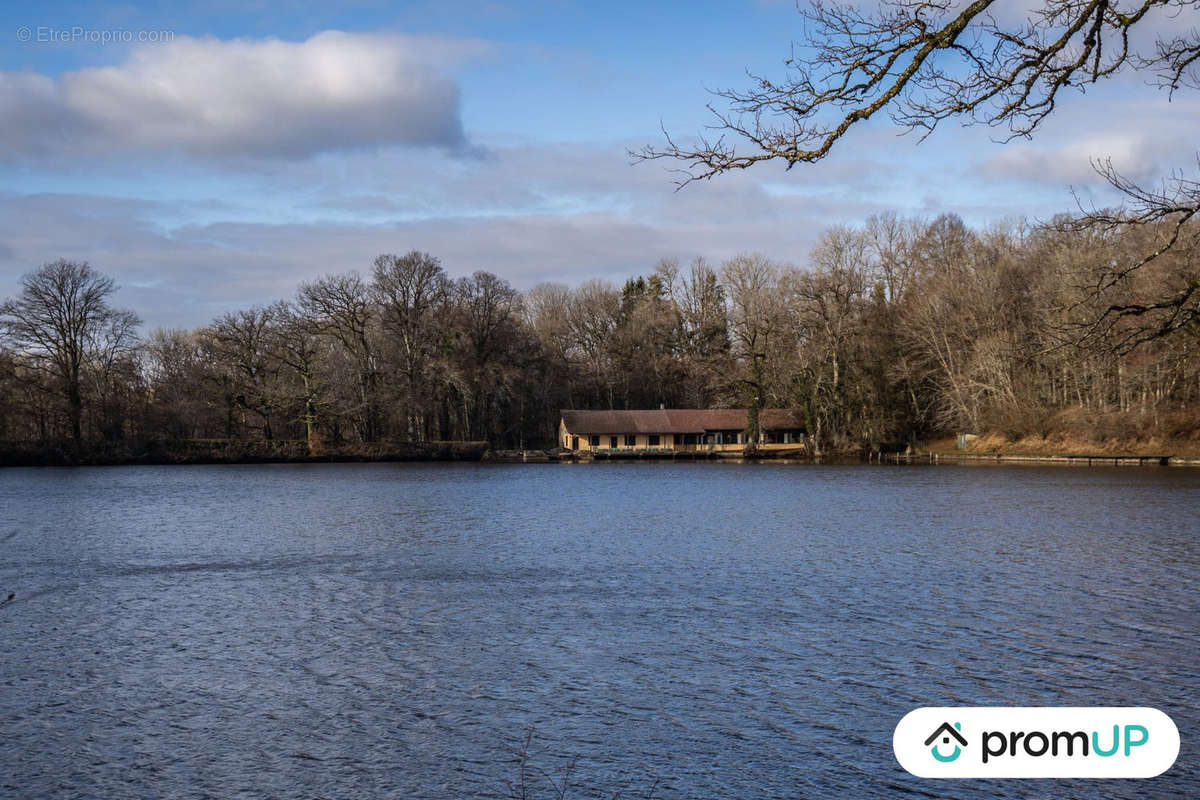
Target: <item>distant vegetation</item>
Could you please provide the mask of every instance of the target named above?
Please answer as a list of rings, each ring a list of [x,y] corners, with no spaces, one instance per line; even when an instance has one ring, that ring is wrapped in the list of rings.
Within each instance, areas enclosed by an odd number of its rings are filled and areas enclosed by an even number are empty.
[[[789,407],[801,410],[818,447],[825,452],[867,450],[955,432],[992,432],[1011,438],[1069,432],[1075,437],[1196,438],[1200,408],[1200,327],[1169,307],[1131,315],[1113,312],[1197,288],[1195,247],[1177,247],[1114,282],[1113,266],[1133,262],[1174,230],[1174,223],[1108,230],[1010,225],[972,231],[953,215],[926,221],[883,215],[860,227],[827,229],[802,268],[747,254],[718,264],[663,262],[619,288],[595,280],[574,288],[551,282],[522,293],[488,271],[452,280],[435,257],[424,253],[379,256],[368,273],[333,274],[300,286],[293,298],[224,314],[198,330],[157,330],[139,337],[137,317],[113,307],[116,286],[85,264],[58,260],[24,276],[21,293],[0,307],[0,440],[49,445],[205,439],[306,442],[310,452],[378,443],[485,440],[503,448],[552,446],[559,408]]]

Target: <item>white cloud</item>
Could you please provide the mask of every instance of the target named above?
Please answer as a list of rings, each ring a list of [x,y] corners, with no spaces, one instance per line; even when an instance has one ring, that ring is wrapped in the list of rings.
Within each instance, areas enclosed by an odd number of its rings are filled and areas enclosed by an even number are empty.
[[[1093,167],[1110,159],[1124,175],[1138,181],[1144,181],[1154,176],[1159,169],[1154,156],[1155,151],[1148,136],[1137,134],[1112,134],[1088,137],[1058,146],[1012,145],[983,164],[979,170],[983,174],[994,179],[1019,179],[1060,184],[1080,184],[1099,183],[1099,178]]]
[[[282,197],[309,204],[249,218],[238,204],[194,202],[194,216],[174,200],[133,200],[92,194],[0,194],[0,299],[17,291],[19,275],[55,258],[86,259],[123,286],[115,301],[146,319],[146,327],[202,325],[222,312],[292,296],[299,282],[327,273],[368,270],[376,254],[420,249],[438,255],[452,276],[488,269],[523,289],[549,279],[575,284],[594,277],[617,282],[650,271],[659,258],[704,256],[717,262],[743,252],[758,251],[780,261],[803,264],[822,227],[839,222],[856,223],[887,207],[871,190],[887,171],[867,163],[834,169],[841,181],[810,186],[812,193],[771,194],[749,172],[674,192],[669,175],[658,165],[630,166],[623,148],[587,148],[544,145],[494,151],[494,157],[465,169],[447,157],[392,153],[386,160],[364,153],[273,166],[263,177],[272,191],[251,190],[251,200],[273,207]],[[779,169],[762,173],[782,179]],[[830,169],[817,164],[815,177]]]
[[[92,152],[179,152],[204,155],[303,156],[325,151],[387,144],[432,145],[456,149],[466,145],[459,112],[459,89],[444,67],[483,50],[480,44],[462,40],[326,31],[301,42],[182,38],[136,47],[122,65],[81,69],[53,79],[37,74],[0,72],[0,157],[64,155]]]
[[[1192,147],[1191,124],[1167,124],[1168,118],[1196,119],[1196,109],[1177,101],[1161,115],[1112,94],[1091,119],[1076,115],[1052,124],[1035,143],[995,144],[986,128],[948,128],[920,147],[886,126],[865,127],[828,161],[786,172],[776,163],[674,191],[667,163],[631,164],[621,143],[526,143],[491,147],[489,158],[467,162],[450,154],[393,147],[342,152],[299,161],[259,160],[251,168],[226,171],[204,163],[164,172],[140,188],[59,184],[35,192],[0,193],[0,298],[15,292],[19,274],[57,257],[85,259],[123,285],[118,300],[154,325],[201,325],[220,313],[292,295],[299,282],[329,272],[366,271],[376,254],[419,249],[436,254],[455,277],[486,268],[524,289],[549,278],[574,284],[595,277],[616,281],[648,271],[660,257],[725,259],[740,252],[759,251],[774,259],[803,265],[820,230],[833,223],[858,223],[884,209],[929,216],[953,210],[976,226],[1011,215],[1044,218],[1073,206],[1067,186],[1088,173],[1088,155],[1115,155],[1123,168],[1136,157],[1177,164],[1180,149]],[[1125,123],[1100,124],[1114,115]],[[25,91],[37,95],[37,80]]]
[[[1142,184],[1152,184],[1174,170],[1195,164],[1196,150],[1195,130],[1200,122],[1200,97],[1191,91],[1180,92],[1173,97],[1145,83],[1145,77],[1133,74],[1090,88],[1086,94],[1070,92],[1060,96],[1054,115],[1046,119],[1030,140],[1011,141],[990,153],[972,151],[973,175],[997,186],[1007,183],[1022,185],[1027,193],[1031,187],[1061,187],[1069,184],[1079,190],[1104,192],[1106,185],[1092,166],[1110,161],[1123,176]]]
[[[632,210],[600,209],[565,215],[535,212],[469,217],[435,217],[378,224],[329,221],[258,223],[226,221],[163,227],[151,221],[164,209],[157,203],[78,195],[0,195],[0,299],[17,292],[19,275],[53,258],[87,259],[96,269],[113,276],[121,287],[115,302],[138,312],[148,327],[204,324],[222,312],[292,296],[300,282],[322,274],[358,270],[366,273],[378,253],[422,249],[440,257],[449,273],[458,277],[479,269],[490,270],[523,289],[548,279],[576,283],[592,277],[618,281],[651,270],[659,257],[672,256],[686,260],[701,254],[718,261],[742,251],[758,250],[783,260],[802,262],[828,209],[824,202],[794,196],[775,201],[737,181],[693,192],[677,210],[659,207],[660,196],[639,199]],[[863,216],[857,207],[845,215]]]
[[[0,72],[0,153],[9,152],[39,155],[49,154],[60,144],[64,135],[74,127],[74,122],[59,100],[55,83],[45,76],[27,72]]]

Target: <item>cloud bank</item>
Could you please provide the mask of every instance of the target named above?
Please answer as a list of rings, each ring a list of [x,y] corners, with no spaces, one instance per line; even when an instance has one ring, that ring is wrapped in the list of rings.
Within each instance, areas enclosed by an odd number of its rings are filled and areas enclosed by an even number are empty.
[[[443,68],[483,49],[470,41],[383,34],[356,34],[327,30],[301,42],[180,37],[170,42],[137,46],[123,64],[70,71],[55,79],[35,73],[0,72],[0,158],[45,158],[107,152],[159,152],[211,156],[303,157],[322,152],[385,145],[437,146],[457,150],[467,146],[459,111],[459,88]]]
[[[768,167],[758,176],[743,173],[676,193],[667,172],[659,165],[630,166],[624,148],[533,144],[495,150],[492,159],[468,165],[445,154],[391,153],[385,160],[368,151],[270,166],[242,196],[234,182],[217,188],[225,200],[187,203],[160,198],[124,199],[105,194],[0,192],[0,298],[17,293],[19,275],[57,257],[88,261],[122,286],[114,301],[139,313],[146,327],[202,325],[224,312],[293,296],[299,283],[324,274],[357,270],[366,273],[377,254],[415,249],[431,252],[455,278],[480,269],[494,272],[522,290],[549,279],[574,285],[593,277],[616,282],[651,271],[660,257],[675,257],[684,262],[701,255],[717,263],[742,252],[759,251],[774,259],[803,265],[820,229],[839,222],[858,222],[891,206],[886,199],[906,177],[885,164],[865,160],[851,165],[815,165],[810,191],[780,194],[762,186],[758,177],[785,179],[782,168]],[[279,212],[246,214],[245,202]],[[985,208],[981,215],[992,219],[1000,214]],[[833,172],[837,182],[819,180]]]

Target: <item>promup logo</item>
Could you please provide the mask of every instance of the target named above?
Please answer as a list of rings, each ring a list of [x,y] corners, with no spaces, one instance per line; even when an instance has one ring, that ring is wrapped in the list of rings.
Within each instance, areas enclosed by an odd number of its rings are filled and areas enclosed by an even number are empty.
[[[924,742],[925,746],[933,745],[930,752],[936,760],[943,763],[954,762],[962,752],[961,748],[967,746],[967,741],[960,732],[962,727],[960,722],[955,722],[952,727],[949,722],[943,722]],[[949,745],[951,738],[957,741],[952,753],[948,755],[944,755],[939,752],[937,744],[933,744],[940,736],[942,744]]]
[[[925,778],[1118,778],[1151,777],[1170,769],[1179,752],[1179,731],[1167,715],[1153,708],[1073,707],[961,707],[957,708],[919,708],[906,715],[895,728],[893,744],[897,760],[910,773]]]

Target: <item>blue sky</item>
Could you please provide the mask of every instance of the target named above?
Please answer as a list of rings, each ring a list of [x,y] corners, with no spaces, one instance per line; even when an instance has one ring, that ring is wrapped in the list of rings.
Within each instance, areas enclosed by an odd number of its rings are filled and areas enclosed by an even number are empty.
[[[787,2],[673,4],[537,2],[330,3],[301,1],[293,4],[254,2],[98,4],[94,3],[48,3],[35,10],[10,7],[0,13],[4,28],[10,34],[22,26],[70,30],[78,25],[93,30],[170,30],[177,36],[301,40],[328,29],[354,33],[385,32],[448,37],[479,42],[481,53],[454,71],[464,89],[464,120],[478,131],[555,139],[590,140],[600,137],[644,135],[644,126],[671,112],[692,125],[703,122],[704,86],[739,81],[745,67],[775,67],[800,18]],[[81,41],[4,47],[0,68],[58,75],[67,70],[118,62],[130,48],[125,45]]]
[[[455,276],[487,268],[525,289],[541,281],[614,280],[650,270],[661,257],[722,259],[749,250],[801,266],[822,227],[858,223],[882,209],[929,217],[951,210],[979,226],[1011,216],[1043,217],[1072,207],[1071,189],[1104,200],[1088,159],[1110,156],[1130,174],[1149,181],[1194,162],[1200,107],[1195,94],[1168,99],[1133,75],[1069,98],[1032,142],[997,144],[992,130],[947,125],[921,146],[885,122],[862,127],[823,164],[786,172],[772,165],[675,191],[664,163],[630,165],[626,149],[661,143],[660,125],[685,138],[707,124],[708,87],[744,86],[746,69],[778,76],[802,20],[789,2],[635,3],[511,2],[217,2],[202,3],[51,3],[0,10],[0,296],[14,294],[21,274],[57,257],[86,259],[123,285],[116,301],[139,312],[149,326],[198,326],[223,311],[292,295],[297,283],[331,271],[366,270],[377,253],[428,250]],[[128,32],[152,41],[96,41]]]

